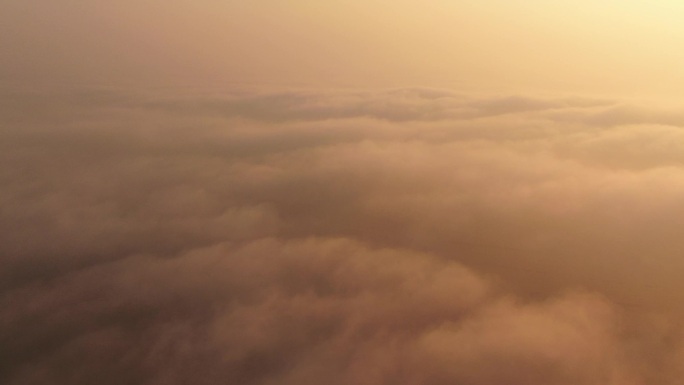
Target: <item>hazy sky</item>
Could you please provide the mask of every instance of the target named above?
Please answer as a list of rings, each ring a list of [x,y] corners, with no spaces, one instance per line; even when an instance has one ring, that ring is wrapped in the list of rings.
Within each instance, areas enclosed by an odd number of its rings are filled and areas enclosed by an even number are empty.
[[[684,376],[684,115],[679,98],[684,88],[684,5],[674,1],[409,0],[197,0],[0,0],[0,384],[14,385],[680,385]]]
[[[238,82],[317,86],[424,86],[496,90],[606,93],[632,95],[655,94],[678,96],[684,85],[684,55],[680,48],[684,43],[684,5],[677,1],[617,0],[588,1],[432,0],[421,1],[401,0],[337,0],[319,1],[297,0],[213,1],[156,1],[4,0],[0,5],[2,59],[0,66],[3,82],[180,85],[212,85]]]

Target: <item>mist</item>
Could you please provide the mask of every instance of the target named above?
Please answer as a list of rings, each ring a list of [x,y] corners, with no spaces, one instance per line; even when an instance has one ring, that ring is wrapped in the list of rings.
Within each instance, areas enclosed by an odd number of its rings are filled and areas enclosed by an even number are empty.
[[[681,246],[683,176],[681,143],[684,118],[677,110],[620,100],[512,95],[482,97],[442,89],[408,88],[369,91],[244,88],[224,93],[89,89],[50,92],[6,91],[1,98],[0,227],[0,376],[5,384],[217,384],[428,384],[678,384],[682,357]]]

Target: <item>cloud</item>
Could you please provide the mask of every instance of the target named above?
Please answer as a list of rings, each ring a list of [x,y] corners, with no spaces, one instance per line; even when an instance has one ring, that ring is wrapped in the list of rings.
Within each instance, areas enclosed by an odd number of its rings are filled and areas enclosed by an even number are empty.
[[[0,378],[5,384],[87,384],[92,383],[191,384],[426,384],[677,384],[682,360],[681,241],[684,183],[679,146],[680,128],[667,118],[675,113],[611,100],[509,96],[477,97],[431,89],[400,89],[384,91],[238,90],[223,95],[112,90],[42,92],[6,91],[0,100],[0,276]],[[611,116],[617,108],[626,113],[608,122],[594,117]]]

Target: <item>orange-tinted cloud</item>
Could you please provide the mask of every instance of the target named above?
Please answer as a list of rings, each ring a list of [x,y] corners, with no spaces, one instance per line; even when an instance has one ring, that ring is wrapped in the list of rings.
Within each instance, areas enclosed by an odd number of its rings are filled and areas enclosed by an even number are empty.
[[[0,377],[7,384],[166,383],[312,384],[316,383],[471,384],[676,384],[683,350],[680,262],[683,179],[676,145],[680,127],[673,112],[603,100],[572,98],[476,97],[433,89],[399,89],[379,92],[243,91],[223,95],[153,94],[96,90],[55,94],[15,92],[2,95],[0,226],[0,339]]]

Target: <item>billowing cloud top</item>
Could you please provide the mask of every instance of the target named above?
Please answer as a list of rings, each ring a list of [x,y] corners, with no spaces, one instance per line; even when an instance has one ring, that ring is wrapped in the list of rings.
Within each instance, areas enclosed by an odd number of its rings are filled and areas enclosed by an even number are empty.
[[[0,381],[4,384],[325,384],[606,385],[679,384],[684,356],[682,329],[684,186],[684,113],[614,100],[509,96],[483,97],[432,89],[396,89],[381,91],[240,90],[221,94],[90,90],[71,92],[4,91],[0,103],[0,356]]]

